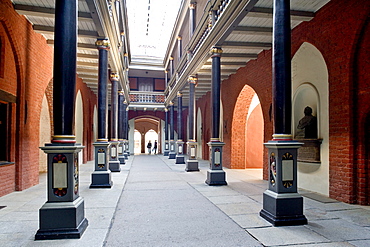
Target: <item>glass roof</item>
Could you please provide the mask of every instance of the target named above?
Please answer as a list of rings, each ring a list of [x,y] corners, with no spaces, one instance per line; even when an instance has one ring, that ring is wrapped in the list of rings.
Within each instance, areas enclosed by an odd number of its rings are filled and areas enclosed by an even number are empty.
[[[129,32],[130,47],[132,63],[139,62],[146,62],[159,65],[158,63],[163,64],[163,61],[174,25],[182,0],[126,0],[127,8]]]

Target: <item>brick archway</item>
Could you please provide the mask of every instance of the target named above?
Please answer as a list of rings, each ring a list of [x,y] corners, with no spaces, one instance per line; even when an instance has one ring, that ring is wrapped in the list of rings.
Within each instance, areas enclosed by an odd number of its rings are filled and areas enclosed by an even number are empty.
[[[257,94],[249,85],[245,85],[239,94],[234,109],[231,130],[231,168],[240,169],[244,169],[250,167],[262,167],[263,161],[263,148],[262,144],[263,140],[263,119],[261,107],[257,108],[250,109],[253,97]],[[248,121],[252,121],[256,123],[256,119],[260,119],[257,121],[262,121],[262,124],[260,126],[262,131],[260,141],[261,148],[257,146],[260,144],[253,144],[252,146],[250,141],[249,144],[250,144],[247,148],[248,141],[247,138],[250,138],[254,135],[251,135],[253,130],[250,131],[248,136],[247,129]],[[256,154],[260,158],[258,166],[252,166],[247,164],[252,162],[247,162],[247,158],[251,158],[251,154]],[[252,127],[254,128],[258,128],[258,124]],[[253,117],[249,118],[248,119],[248,114]],[[255,148],[258,148],[258,152],[256,152]],[[249,111],[254,109],[256,111]],[[258,108],[259,110],[257,115]],[[253,124],[249,125],[252,126]]]

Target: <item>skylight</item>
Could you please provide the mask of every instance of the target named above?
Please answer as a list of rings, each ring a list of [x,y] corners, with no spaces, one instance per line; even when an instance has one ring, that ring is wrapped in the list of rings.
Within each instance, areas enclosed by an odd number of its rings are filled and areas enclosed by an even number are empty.
[[[182,0],[126,0],[127,6],[130,46],[132,62],[139,61],[143,62],[147,61],[150,63],[163,63],[163,61],[169,41],[180,6]]]

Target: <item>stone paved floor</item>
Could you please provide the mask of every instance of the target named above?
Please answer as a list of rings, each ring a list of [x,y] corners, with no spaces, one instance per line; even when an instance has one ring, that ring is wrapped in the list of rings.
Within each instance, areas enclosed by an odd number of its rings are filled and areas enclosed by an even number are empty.
[[[0,198],[0,206],[6,206],[0,210],[0,246],[87,246],[91,247],[98,246],[326,246],[370,246],[370,207],[346,204],[311,192],[301,190],[300,192],[304,197],[304,213],[308,220],[308,224],[303,226],[274,227],[263,219],[258,214],[262,207],[262,194],[267,187],[267,182],[261,179],[261,170],[256,169],[240,170],[225,169],[228,186],[209,186],[204,183],[208,166],[208,161],[200,161],[200,172],[185,172],[185,165],[178,164],[161,155],[148,155],[136,156],[132,155],[119,173],[112,173],[113,187],[109,189],[89,189],[93,167],[93,161],[80,166],[80,195],[85,199],[85,215],[90,223],[81,239],[34,241],[34,236],[38,228],[38,210],[46,202],[46,174],[40,174],[40,184],[24,191],[12,193]]]

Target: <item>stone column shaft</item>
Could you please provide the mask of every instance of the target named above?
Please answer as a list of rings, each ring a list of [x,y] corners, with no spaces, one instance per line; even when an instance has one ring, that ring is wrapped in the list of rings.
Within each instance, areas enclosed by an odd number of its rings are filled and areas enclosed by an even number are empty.
[[[63,1],[56,1],[56,10],[59,13],[55,15],[55,41],[54,46],[53,93],[53,101],[54,135],[73,135],[74,131],[74,106],[76,90],[76,69],[77,47],[77,25],[76,8],[77,1],[70,1],[67,3],[63,3]],[[53,142],[58,142],[57,140],[53,140]]]
[[[196,3],[190,3],[189,8],[189,33],[190,35],[188,36],[192,37],[193,34],[196,27],[196,17],[195,13]]]
[[[193,76],[190,76],[188,80],[189,84],[189,106],[188,123],[189,135],[189,139],[187,143],[188,155],[188,159],[186,162],[186,166],[185,171],[189,172],[192,171],[199,171],[199,167],[197,159],[197,154],[196,152],[197,148],[197,144],[195,138],[195,128],[196,130],[195,121],[195,87],[197,80],[197,78]]]
[[[117,141],[118,139],[118,92],[118,74],[112,72],[111,77],[111,117],[111,133],[110,137],[111,141]]]
[[[179,60],[177,61],[180,61],[182,56],[182,37],[180,36],[179,35],[177,39],[178,41],[178,54]]]
[[[173,57],[170,57],[169,68],[170,66],[170,78],[172,79],[174,76],[174,66]]]
[[[176,152],[174,136],[174,106],[172,102],[170,102],[170,146],[169,159],[175,159],[176,157]]]
[[[101,39],[103,40],[98,40],[96,44],[97,44],[99,52],[99,56],[98,79],[98,141],[100,140],[104,141],[108,141],[107,136],[107,120],[108,116],[107,107],[107,103],[108,97],[107,97],[108,67],[108,57],[109,43],[107,39]]]
[[[215,139],[220,137],[219,133],[220,129],[220,99],[221,77],[221,66],[220,59],[222,50],[215,48],[215,52],[212,56],[212,75],[211,82],[212,86],[211,91],[212,115],[212,138],[216,138]]]
[[[183,139],[182,122],[182,93],[180,92],[179,91],[177,95],[178,97],[177,116],[177,123],[178,129],[177,127],[178,133],[177,147],[176,164],[184,164],[185,162],[184,156],[183,153],[183,145],[184,143],[182,139]]]
[[[275,5],[274,12],[275,20],[273,32],[273,41],[272,72],[273,76],[272,81],[273,102],[274,130],[274,134],[291,134],[291,41],[290,14],[290,1],[280,1],[275,1]]]

